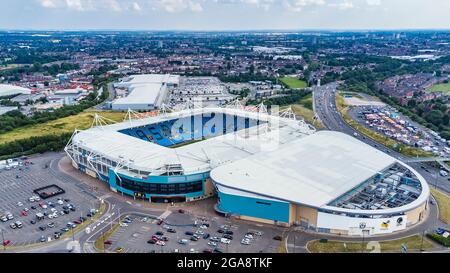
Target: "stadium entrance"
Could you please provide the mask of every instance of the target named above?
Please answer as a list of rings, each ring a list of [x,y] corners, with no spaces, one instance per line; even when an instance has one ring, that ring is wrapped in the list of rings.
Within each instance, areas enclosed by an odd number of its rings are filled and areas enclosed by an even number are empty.
[[[184,196],[177,196],[173,197],[163,196],[152,196],[151,198],[151,202],[154,203],[179,203],[186,202],[186,197]]]

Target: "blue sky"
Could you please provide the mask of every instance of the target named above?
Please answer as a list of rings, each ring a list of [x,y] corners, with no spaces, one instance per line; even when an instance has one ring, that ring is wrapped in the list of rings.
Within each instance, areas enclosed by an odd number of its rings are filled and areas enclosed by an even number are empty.
[[[72,30],[95,29],[163,30],[232,30],[287,29],[297,30],[308,29],[450,29],[450,0],[1,0],[0,29],[67,29]]]

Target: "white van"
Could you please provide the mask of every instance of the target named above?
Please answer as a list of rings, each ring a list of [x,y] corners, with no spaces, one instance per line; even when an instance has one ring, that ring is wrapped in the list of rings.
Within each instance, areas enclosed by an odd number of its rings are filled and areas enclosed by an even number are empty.
[[[446,177],[448,174],[446,171],[442,170],[441,169],[440,174],[441,176]]]

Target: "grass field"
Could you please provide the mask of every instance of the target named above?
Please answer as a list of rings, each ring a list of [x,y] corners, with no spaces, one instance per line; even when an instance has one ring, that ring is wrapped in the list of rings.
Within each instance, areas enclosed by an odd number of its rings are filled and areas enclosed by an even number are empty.
[[[99,251],[105,251],[105,247],[104,242],[108,241],[108,240],[120,227],[120,223],[115,223],[112,228],[107,231],[100,236],[94,243],[94,247]]]
[[[442,84],[437,84],[433,86],[426,91],[430,92],[443,92],[447,94],[450,94],[450,83],[444,83]]]
[[[430,188],[431,192],[433,196],[436,200],[438,204],[439,210],[439,216],[440,220],[448,224],[450,224],[450,196],[440,191],[433,188]]]
[[[314,112],[300,104],[295,104],[291,106],[296,115],[300,116],[307,122],[311,124],[317,129],[321,129],[325,128],[323,124],[319,121],[318,120],[314,120]]]
[[[312,111],[313,111],[313,101],[312,94],[310,94],[306,96],[302,99],[301,99],[299,103],[304,107]]]
[[[307,247],[310,252],[317,253],[346,253],[369,252],[373,251],[374,244],[369,242],[361,243],[363,242],[353,242],[333,241],[329,241],[326,243],[322,243],[318,240],[314,240],[316,241],[309,242]],[[380,247],[380,252],[401,252],[402,244],[406,244],[408,251],[419,251],[422,245],[424,250],[431,249],[433,248],[433,244],[425,237],[423,239],[423,247],[422,244],[422,236],[418,235],[413,236],[404,238],[396,240],[388,241],[384,241],[378,242]]]
[[[116,112],[104,112],[86,111],[76,115],[63,118],[45,123],[23,127],[14,130],[0,135],[0,144],[8,143],[15,140],[26,139],[34,136],[55,135],[60,135],[66,133],[72,132],[76,129],[84,130],[90,127],[93,121],[95,113],[97,113],[102,116],[109,119],[116,121],[122,121],[126,113]]]
[[[307,87],[307,83],[306,82],[293,77],[284,77],[279,79],[281,82],[288,86],[288,88],[293,89],[302,89]]]
[[[343,97],[339,93],[336,96],[336,101],[337,109],[340,113],[346,123],[355,129],[355,130],[364,135],[387,147],[388,147],[404,155],[412,157],[432,157],[434,154],[412,147],[408,146],[390,138],[386,136],[384,136],[365,127],[354,120],[348,115],[348,108],[344,101]]]

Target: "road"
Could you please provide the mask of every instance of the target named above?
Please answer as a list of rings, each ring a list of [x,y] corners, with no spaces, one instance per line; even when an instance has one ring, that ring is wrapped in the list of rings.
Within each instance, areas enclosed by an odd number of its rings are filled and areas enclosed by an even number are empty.
[[[387,153],[412,167],[422,175],[431,186],[438,188],[447,193],[450,193],[450,181],[446,178],[439,175],[439,169],[430,167],[424,163],[406,163],[410,158],[378,143],[371,139],[361,135],[361,134],[346,123],[341,116],[336,107],[336,94],[338,86],[336,82],[318,87],[313,87],[314,101],[314,109],[317,116],[328,130],[337,131],[356,137],[361,141],[383,152]]]

